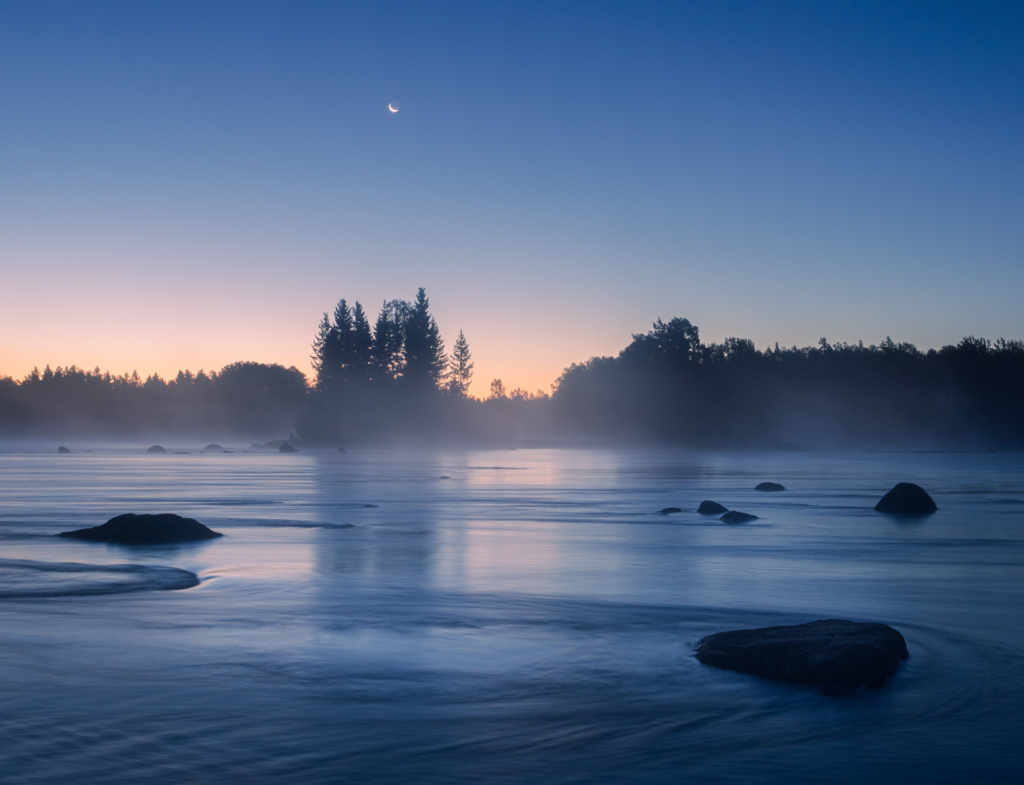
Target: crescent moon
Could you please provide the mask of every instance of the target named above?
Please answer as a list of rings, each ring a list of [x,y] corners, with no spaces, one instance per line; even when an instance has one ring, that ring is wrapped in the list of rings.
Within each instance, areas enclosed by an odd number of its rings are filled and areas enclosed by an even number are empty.
[[[398,113],[400,109],[400,103],[397,101],[393,101],[388,104],[388,108],[391,113]]]

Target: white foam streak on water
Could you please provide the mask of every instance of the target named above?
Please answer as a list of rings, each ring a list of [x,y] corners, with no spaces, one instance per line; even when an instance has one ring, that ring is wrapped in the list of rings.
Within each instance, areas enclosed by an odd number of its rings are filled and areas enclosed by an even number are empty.
[[[147,455],[125,451],[70,455],[0,454],[0,696],[0,776],[14,781],[537,782],[674,782],[691,777],[713,782],[1015,781],[1024,769],[1018,742],[1024,735],[1024,459],[1003,455],[706,455],[672,452],[556,451],[262,455]],[[912,656],[889,687],[843,699],[700,666],[690,655],[693,640],[717,630],[833,616],[888,622],[905,634]],[[175,512],[199,519],[228,536],[192,546],[129,549],[51,537],[126,512]],[[898,480],[914,480],[933,492],[941,511],[919,522],[902,521],[871,512],[875,500]],[[753,525],[727,526],[693,513],[655,516],[663,506],[692,510],[705,498],[761,516]],[[790,490],[778,495],[752,491],[761,480],[782,481]],[[202,581],[192,589],[162,591],[191,573]]]

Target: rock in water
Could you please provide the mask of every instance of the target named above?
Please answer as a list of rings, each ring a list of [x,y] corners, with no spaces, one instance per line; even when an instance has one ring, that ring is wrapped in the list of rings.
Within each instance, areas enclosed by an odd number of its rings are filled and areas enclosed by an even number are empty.
[[[59,446],[57,450],[58,454],[70,454],[71,450],[63,446]]]
[[[737,511],[728,511],[725,515],[721,516],[720,520],[725,523],[734,524],[749,522],[758,519],[758,517],[753,515]]]
[[[728,631],[707,636],[696,644],[696,658],[704,664],[796,684],[814,685],[829,693],[840,694],[852,691],[862,686],[877,688],[896,672],[901,662],[909,657],[904,637],[896,630],[881,623],[862,623],[832,619],[799,625]]]
[[[147,449],[147,453],[151,453],[155,454],[160,453],[166,453],[166,449],[159,445],[154,445]]]
[[[220,445],[214,443],[206,446],[202,449],[202,452],[223,452],[224,448]]]
[[[780,484],[772,482],[762,482],[755,487],[755,490],[760,491],[764,491],[777,492],[786,490],[784,486]]]
[[[295,453],[300,451],[287,443],[286,443],[280,445],[279,449],[279,453]]]
[[[936,504],[925,490],[916,484],[900,482],[884,495],[874,508],[876,511],[901,515],[920,515],[934,513],[937,509]]]
[[[133,514],[129,513],[115,517],[100,526],[61,533],[57,536],[92,541],[136,545],[154,545],[207,540],[223,536],[195,520],[172,514]]]
[[[700,503],[697,512],[704,515],[720,515],[729,511],[726,507],[713,501],[705,500]]]
[[[656,514],[664,515],[673,514],[682,512],[682,509],[677,507],[668,507],[661,510]]]

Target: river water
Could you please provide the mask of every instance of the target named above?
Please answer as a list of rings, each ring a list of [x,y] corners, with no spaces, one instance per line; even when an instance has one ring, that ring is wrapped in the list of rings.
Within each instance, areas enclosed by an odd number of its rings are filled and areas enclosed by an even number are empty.
[[[0,473],[0,780],[15,782],[535,783],[620,782],[1021,782],[1024,772],[1024,456],[993,454],[706,454],[666,451],[561,450],[147,455],[141,449],[76,449],[70,456],[3,448]],[[904,633],[911,656],[887,687],[840,698],[703,666],[692,657],[692,643],[713,631],[834,617],[886,622]],[[197,545],[130,548],[54,538],[56,532],[97,525],[122,512],[174,512],[196,518],[227,536]],[[923,520],[897,519],[871,511],[877,499],[897,481],[915,481],[930,491],[941,509]],[[691,511],[705,498],[760,516],[754,523],[730,526]],[[753,486],[764,480],[782,482],[783,493],[757,493]],[[678,515],[654,514],[669,505],[685,509]]]

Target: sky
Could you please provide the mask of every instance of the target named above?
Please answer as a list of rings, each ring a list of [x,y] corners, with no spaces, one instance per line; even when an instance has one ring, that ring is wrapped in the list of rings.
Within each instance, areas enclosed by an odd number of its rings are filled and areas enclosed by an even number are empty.
[[[972,2],[449,3],[5,2],[0,3],[0,373],[18,377],[47,364],[168,375],[247,359],[309,368],[309,348],[321,314],[343,297],[375,314],[384,299],[411,298],[422,285],[449,348],[463,329],[474,356],[477,396],[498,376],[507,388],[546,389],[569,363],[617,352],[656,318],[688,317],[706,342],[739,335],[765,346],[892,338],[932,348],[970,335],[1024,337],[1024,4]]]

